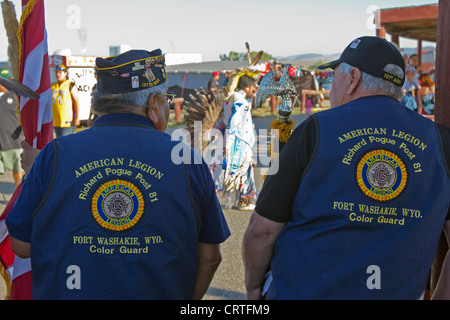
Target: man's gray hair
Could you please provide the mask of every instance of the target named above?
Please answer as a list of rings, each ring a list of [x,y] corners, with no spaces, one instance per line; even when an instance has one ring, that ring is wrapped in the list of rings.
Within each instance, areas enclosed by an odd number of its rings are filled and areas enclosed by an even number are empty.
[[[395,98],[399,101],[403,100],[403,94],[402,87],[399,87],[392,83],[383,79],[373,76],[364,72],[360,70],[362,75],[362,83],[363,87],[367,92],[375,94],[385,94]],[[405,76],[404,72],[399,66],[392,64],[387,64],[383,70],[387,72],[400,78],[404,78]],[[340,67],[340,71],[345,74],[348,74],[354,67],[344,62],[339,65]]]
[[[146,112],[149,97],[152,93],[165,94],[167,90],[167,83],[166,83],[150,88],[127,93],[107,94],[100,93],[97,89],[92,92],[91,106],[92,112],[96,114],[107,113],[125,113],[142,114]]]

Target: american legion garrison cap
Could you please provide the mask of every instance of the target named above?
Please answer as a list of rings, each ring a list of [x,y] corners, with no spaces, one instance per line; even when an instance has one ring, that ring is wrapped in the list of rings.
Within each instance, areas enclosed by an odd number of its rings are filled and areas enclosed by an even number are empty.
[[[387,64],[393,64],[399,66],[405,74],[405,62],[400,52],[393,44],[382,38],[371,36],[364,36],[353,40],[345,49],[342,53],[339,59],[320,66],[319,69],[323,69],[330,68],[335,69],[340,63],[344,62],[365,72],[373,76],[389,81],[397,86],[402,87],[405,80],[405,76],[400,78],[383,70]]]
[[[145,50],[131,50],[116,56],[105,58],[96,58],[97,90],[102,93],[109,93],[111,94],[131,92],[149,88],[162,84],[166,82],[167,75],[165,67],[165,58],[160,49],[149,52]]]

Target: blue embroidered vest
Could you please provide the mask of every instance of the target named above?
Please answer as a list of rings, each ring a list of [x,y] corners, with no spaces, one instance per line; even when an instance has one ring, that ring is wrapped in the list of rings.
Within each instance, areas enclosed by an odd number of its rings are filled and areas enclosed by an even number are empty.
[[[176,142],[171,142],[171,136],[153,129],[147,118],[130,115],[108,115],[98,119],[93,127],[80,133],[55,140],[55,159],[51,190],[34,219],[34,228],[32,238],[32,271],[41,275],[33,279],[33,299],[157,299],[192,299],[197,269],[197,250],[199,223],[190,199],[186,168],[183,164],[177,165],[171,161],[171,151]]]
[[[359,99],[348,104],[316,114],[317,138],[316,153],[303,176],[293,207],[293,215],[277,239],[272,265],[273,281],[268,294],[268,299],[419,299],[424,292],[442,228],[449,207],[450,181],[437,130],[431,121],[405,108],[392,98],[378,96]]]

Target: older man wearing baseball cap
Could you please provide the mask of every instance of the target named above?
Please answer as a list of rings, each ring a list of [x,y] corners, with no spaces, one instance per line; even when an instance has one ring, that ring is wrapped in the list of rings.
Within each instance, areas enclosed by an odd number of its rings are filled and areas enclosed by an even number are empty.
[[[450,176],[450,130],[411,111],[400,104],[405,73],[402,56],[395,46],[383,39],[375,37],[360,37],[350,43],[338,59],[321,67],[334,69],[334,79],[330,93],[332,109],[315,114],[299,125],[280,153],[279,173],[267,177],[244,236],[243,250],[248,298],[257,299],[262,295],[270,299],[419,299],[424,297],[430,271],[442,229],[449,232]],[[448,287],[441,286],[434,297],[441,298],[448,293]]]
[[[172,97],[166,94],[167,84],[164,56],[159,49],[154,51],[134,50],[107,59],[97,58],[96,65],[98,84],[92,98],[92,109],[99,117],[91,128],[76,134],[57,138],[39,153],[28,175],[19,198],[6,219],[14,250],[20,258],[31,257],[33,282],[33,299],[200,299],[204,294],[221,260],[219,245],[229,237],[229,231],[214,190],[214,184],[207,166],[202,160],[199,164],[172,162],[172,152],[177,143],[165,132],[169,115],[169,103]],[[200,157],[189,149],[190,156]]]

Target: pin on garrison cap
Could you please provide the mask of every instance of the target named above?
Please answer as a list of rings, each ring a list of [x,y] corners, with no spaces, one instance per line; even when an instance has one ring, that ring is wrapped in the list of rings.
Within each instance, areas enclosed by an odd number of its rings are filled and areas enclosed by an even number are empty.
[[[365,72],[373,76],[389,81],[397,86],[402,87],[405,80],[405,76],[401,78],[385,71],[384,68],[389,64],[393,64],[399,66],[405,75],[405,65],[402,55],[393,44],[382,38],[370,36],[364,36],[353,40],[345,49],[342,53],[339,59],[320,66],[319,69],[325,69],[330,68],[335,69],[340,63],[344,62]]]
[[[160,49],[149,52],[145,50],[131,50],[116,56],[105,58],[96,58],[97,90],[102,93],[124,93],[136,91],[153,87],[165,83],[167,78],[165,66],[165,58]]]

